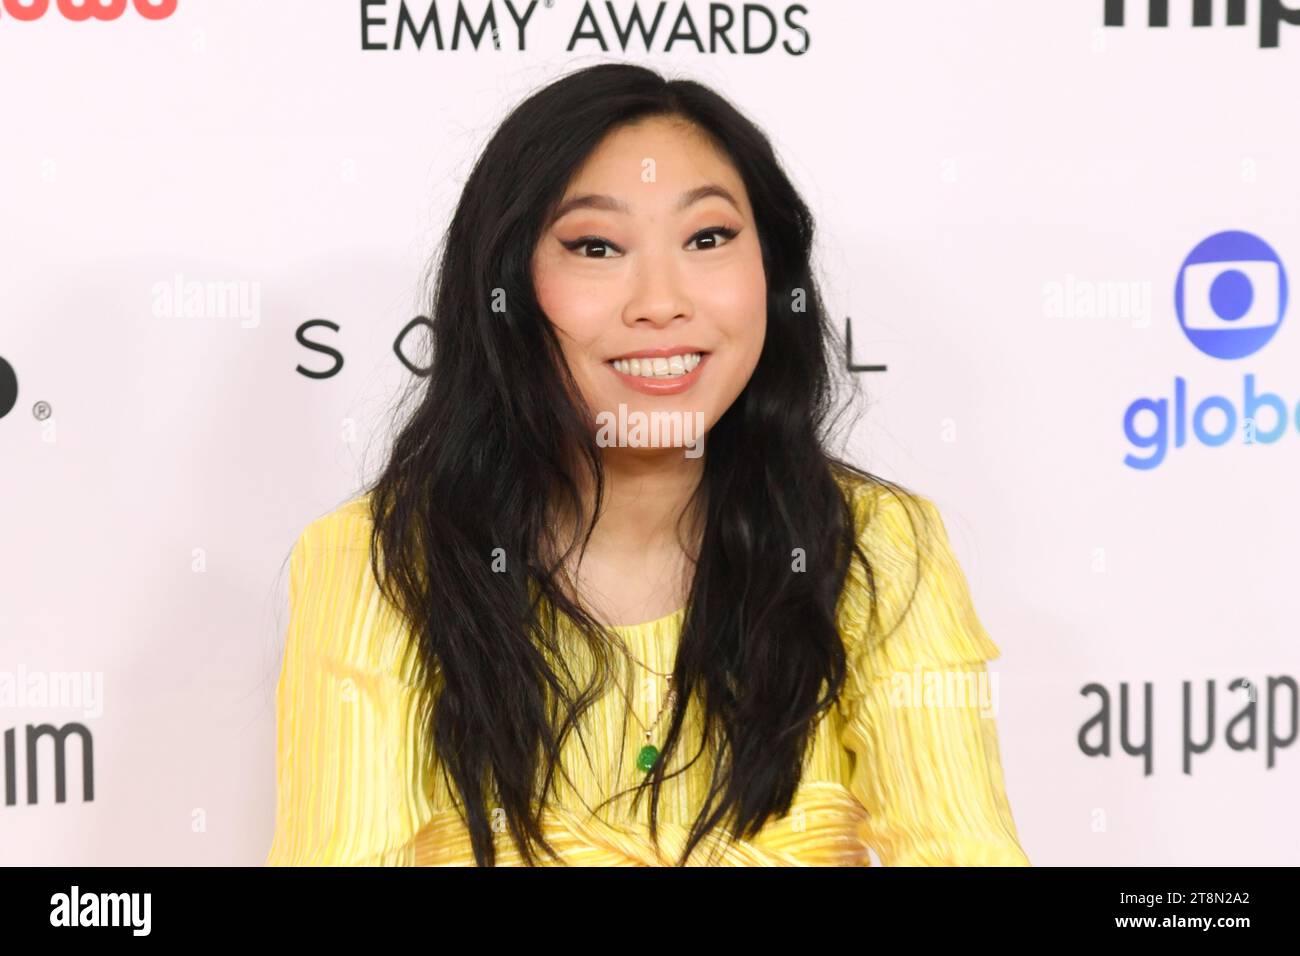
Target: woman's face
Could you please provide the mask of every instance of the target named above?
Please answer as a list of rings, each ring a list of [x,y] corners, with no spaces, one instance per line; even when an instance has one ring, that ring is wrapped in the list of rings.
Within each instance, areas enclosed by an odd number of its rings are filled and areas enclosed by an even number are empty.
[[[567,363],[596,421],[598,442],[606,446],[636,446],[635,422],[649,423],[640,447],[685,446],[691,458],[701,453],[694,443],[715,424],[743,389],[759,360],[766,329],[766,283],[755,221],[740,174],[696,129],[678,120],[655,117],[612,130],[577,172],[561,200],[559,216],[541,234],[533,256],[533,277],[538,302],[556,329]]]

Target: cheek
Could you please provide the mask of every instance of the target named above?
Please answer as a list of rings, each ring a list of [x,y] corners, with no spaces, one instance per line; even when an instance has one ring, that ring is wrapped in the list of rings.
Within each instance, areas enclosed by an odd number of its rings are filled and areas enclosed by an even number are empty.
[[[557,270],[540,269],[534,271],[534,286],[538,304],[557,331],[562,346],[568,355],[576,355],[587,349],[600,337],[608,311],[604,293],[590,283],[575,279]]]
[[[708,292],[708,313],[716,318],[717,326],[728,346],[747,373],[756,364],[765,338],[767,309],[766,280],[760,257],[756,256],[737,265],[736,270],[724,281],[711,283]]]
[[[599,360],[595,349],[606,327],[610,307],[607,294],[585,281],[577,280],[559,270],[534,269],[534,289],[538,304],[555,329],[564,360],[575,379],[582,400],[594,409],[602,406],[600,369],[595,367]]]

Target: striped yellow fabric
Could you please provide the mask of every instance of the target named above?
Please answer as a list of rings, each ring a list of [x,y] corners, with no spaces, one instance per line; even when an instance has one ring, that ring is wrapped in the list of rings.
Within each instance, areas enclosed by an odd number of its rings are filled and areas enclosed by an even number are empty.
[[[853,484],[851,490],[860,539],[872,563],[881,618],[868,621],[868,581],[856,561],[841,598],[839,623],[851,666],[839,701],[820,721],[792,810],[746,841],[715,833],[694,850],[689,865],[752,866],[871,865],[870,848],[884,865],[1031,865],[1020,844],[1006,795],[985,662],[1000,653],[979,621],[936,506],[921,496],[901,497],[874,484]],[[277,792],[275,830],[267,865],[475,865],[466,830],[446,778],[429,768],[415,658],[396,612],[381,596],[369,568],[369,500],[361,497],[308,525],[291,553],[290,617],[277,693]],[[635,757],[667,691],[660,679],[627,660],[618,680],[565,743],[556,790],[544,814],[545,832],[561,861],[542,856],[542,865],[667,866],[678,858],[707,788],[710,765],[707,756],[664,784],[660,797],[657,846],[650,838],[648,792],[634,804]],[[652,671],[671,673],[683,611],[655,621],[610,629],[629,653]],[[498,865],[522,865],[499,810],[493,817]],[[577,640],[564,646],[576,675],[592,663]],[[667,770],[685,767],[698,746],[679,746]],[[688,741],[699,742],[699,715],[691,701],[687,713]]]

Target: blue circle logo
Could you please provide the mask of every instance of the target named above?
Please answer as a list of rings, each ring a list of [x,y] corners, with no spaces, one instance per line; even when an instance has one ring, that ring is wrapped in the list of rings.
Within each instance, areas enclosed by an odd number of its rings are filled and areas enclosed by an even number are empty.
[[[1245,231],[1224,231],[1206,238],[1188,254],[1180,270],[1175,288],[1175,307],[1182,329],[1191,343],[1207,355],[1222,359],[1237,359],[1253,354],[1269,342],[1281,324],[1288,303],[1286,274],[1280,259],[1268,243]]]

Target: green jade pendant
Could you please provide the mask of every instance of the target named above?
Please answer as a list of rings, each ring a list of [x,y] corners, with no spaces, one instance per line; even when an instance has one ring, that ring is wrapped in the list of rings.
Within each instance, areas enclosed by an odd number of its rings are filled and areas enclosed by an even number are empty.
[[[651,771],[659,757],[660,753],[659,749],[652,744],[647,744],[640,749],[637,757],[636,762],[639,769],[647,773]]]
[[[670,689],[664,703],[654,721],[645,731],[646,744],[642,746],[637,755],[636,760],[637,768],[648,774],[655,766],[661,754],[659,748],[650,742],[654,727],[657,725],[665,710],[673,706],[676,699],[675,691]],[[671,677],[667,678],[671,683]]]

